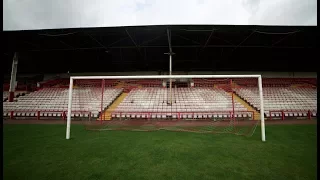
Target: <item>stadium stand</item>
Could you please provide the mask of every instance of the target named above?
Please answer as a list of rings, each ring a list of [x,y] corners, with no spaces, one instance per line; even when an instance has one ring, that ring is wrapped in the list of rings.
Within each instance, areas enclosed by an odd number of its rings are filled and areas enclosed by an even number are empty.
[[[136,118],[183,118],[202,119],[214,117],[221,118],[229,118],[232,112],[232,104],[230,92],[235,91],[234,101],[235,105],[235,117],[251,117],[258,119],[260,110],[258,89],[256,80],[244,79],[235,79],[232,84],[233,88],[230,88],[230,80],[212,79],[194,79],[190,82],[193,86],[185,86],[181,87],[177,86],[180,82],[173,86],[172,105],[169,102],[170,98],[167,83],[160,80],[105,80],[105,86],[103,100],[103,109],[106,119],[123,117]],[[317,112],[317,94],[315,84],[315,78],[263,78],[265,111],[265,116],[270,118],[275,117],[297,117],[316,116]],[[64,116],[67,111],[68,95],[68,79],[56,79],[41,83],[41,89],[30,93],[26,95],[15,98],[15,102],[5,102],[9,92],[4,91],[3,98],[4,116],[11,116],[11,112],[15,117],[59,117]],[[89,111],[92,116],[98,118],[101,111],[101,80],[83,80],[74,82],[72,113],[72,117],[84,116],[87,117]],[[17,96],[27,92],[18,91],[14,93]]]
[[[63,112],[67,110],[68,96],[68,89],[62,88],[45,88],[38,91],[33,92],[25,96],[19,97],[17,102],[4,102],[4,115],[9,117],[9,112],[14,111],[14,116],[37,116],[36,113],[40,110],[40,116],[63,116]],[[91,87],[85,88],[75,88],[74,92],[72,110],[72,117],[83,115],[89,115],[87,114],[82,112],[91,112],[93,117],[98,117],[98,114],[101,109],[101,88]],[[105,107],[109,106],[112,102],[122,91],[122,89],[114,88],[105,88],[103,99],[104,97],[103,106]]]
[[[263,78],[263,86],[266,87],[286,87],[291,86],[294,84],[303,84],[308,85],[309,83],[309,87],[315,86],[316,84],[316,79],[314,78]],[[253,79],[241,78],[237,79],[232,80],[237,84],[243,86],[253,86],[257,87],[257,81]]]
[[[14,93],[15,97],[14,100],[17,100],[17,97],[24,95],[28,92],[25,91],[17,91]],[[7,91],[3,91],[3,102],[8,100],[9,92]]]
[[[311,111],[311,116],[316,116],[317,110],[317,101],[316,103],[317,94],[316,89],[312,88],[288,87],[264,87],[263,89],[265,109],[265,113],[266,117],[281,117],[283,111],[284,116],[308,116],[308,111]],[[245,100],[251,105],[259,110],[260,110],[258,88],[254,87],[242,87],[236,89],[236,93]]]
[[[7,98],[8,100],[9,93],[10,92],[4,91],[3,94],[3,100],[4,102]]]
[[[140,118],[138,117],[146,118],[147,114],[150,113],[152,118],[166,118],[170,116],[177,118],[178,114],[171,114],[171,112],[180,112],[182,117],[183,116],[191,118],[224,117],[229,117],[232,110],[232,103],[230,94],[229,94],[222,89],[202,88],[179,88],[173,89],[172,105],[168,104],[170,99],[168,91],[166,88],[137,88],[132,90],[124,100],[119,105],[112,115],[114,117],[120,117],[120,112],[122,117]],[[235,102],[235,111],[248,111],[243,105],[238,102]],[[252,114],[247,112],[247,113],[236,114],[236,116],[251,116]]]

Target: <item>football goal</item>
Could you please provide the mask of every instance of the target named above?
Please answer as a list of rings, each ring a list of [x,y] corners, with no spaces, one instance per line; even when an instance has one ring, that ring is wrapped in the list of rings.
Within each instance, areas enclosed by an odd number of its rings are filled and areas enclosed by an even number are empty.
[[[203,133],[232,133],[238,135],[252,136],[255,131],[257,126],[260,125],[261,131],[261,140],[266,141],[265,132],[262,81],[261,75],[147,75],[145,76],[71,76],[69,88],[67,120],[66,139],[70,139],[71,121],[76,121],[82,119],[87,130],[96,130],[100,131],[107,130],[153,131],[158,130],[179,131]]]

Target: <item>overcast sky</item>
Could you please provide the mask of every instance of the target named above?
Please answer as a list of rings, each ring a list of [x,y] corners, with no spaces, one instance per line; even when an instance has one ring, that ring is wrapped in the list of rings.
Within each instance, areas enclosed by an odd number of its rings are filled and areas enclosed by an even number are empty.
[[[141,25],[180,24],[222,24],[247,25],[317,25],[317,0],[4,0],[3,23],[4,30],[48,29],[61,28],[88,27],[124,26]]]

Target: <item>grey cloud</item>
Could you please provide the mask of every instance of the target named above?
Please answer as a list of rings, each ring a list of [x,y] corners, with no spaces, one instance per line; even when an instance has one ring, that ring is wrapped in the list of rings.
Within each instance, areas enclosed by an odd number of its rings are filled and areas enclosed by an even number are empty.
[[[260,25],[316,25],[317,15],[316,0],[222,0],[174,0],[176,1],[168,0],[4,0],[3,23],[4,30],[44,29],[61,28],[86,27],[96,27],[113,26],[134,25],[167,24],[241,24],[245,25],[249,24]]]
[[[16,1],[16,3],[11,2],[4,6],[4,29],[27,29],[34,28],[38,29],[53,28],[63,28],[77,26],[79,22],[75,18],[77,14],[74,7],[70,1],[65,1],[57,0],[53,1],[39,0],[35,0],[31,1]]]
[[[260,4],[260,0],[243,0],[242,3],[245,9],[254,15],[258,11]]]
[[[261,24],[261,23],[277,25],[317,25],[316,19],[317,15],[317,1],[313,0],[275,0],[275,3],[271,3],[270,4],[268,0],[264,0],[260,5],[260,9],[258,13],[252,15],[249,19],[249,24]]]

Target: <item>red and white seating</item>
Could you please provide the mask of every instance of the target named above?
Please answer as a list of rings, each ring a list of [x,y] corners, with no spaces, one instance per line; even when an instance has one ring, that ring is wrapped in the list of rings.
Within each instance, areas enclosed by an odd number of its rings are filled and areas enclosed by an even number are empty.
[[[15,116],[35,116],[37,111],[41,111],[40,116],[61,116],[63,111],[67,111],[68,101],[68,89],[60,88],[45,88],[38,91],[19,97],[17,102],[3,102],[4,111],[4,115],[7,117],[10,111],[16,111]],[[75,88],[73,91],[72,116],[78,116],[84,114],[79,111],[88,111],[92,112],[93,117],[97,117],[99,112],[101,111],[101,99],[102,95],[101,92],[101,88],[88,87],[86,88]],[[122,89],[114,88],[105,88],[104,92],[103,101],[103,107],[106,107],[111,104],[116,97],[122,92]]]
[[[3,91],[3,101],[7,100],[9,96],[9,92],[7,91]],[[24,91],[16,91],[14,94],[15,97],[19,96],[20,95],[26,94],[26,92]],[[13,98],[15,99],[17,98]]]
[[[4,102],[7,98],[8,100],[9,92],[8,91],[4,91],[3,94],[3,100]]]
[[[317,90],[313,88],[308,88],[286,87],[263,87],[264,103],[264,107],[266,116],[269,117],[271,112],[271,116],[280,116],[282,110],[285,116],[307,116],[309,109],[314,117],[317,112]],[[237,94],[238,94],[249,103],[253,106],[260,110],[260,104],[259,97],[258,88],[254,87],[244,87],[242,88],[236,89]],[[273,111],[280,111],[278,112],[272,112]]]
[[[182,116],[193,118],[204,118],[216,116],[217,117],[228,117],[232,111],[232,100],[230,94],[221,89],[205,88],[179,88],[173,89],[172,101],[173,103],[171,106],[166,103],[170,101],[170,94],[168,88],[137,88],[132,90],[120,104],[113,113],[113,117],[119,117],[121,112],[122,117],[129,117],[133,118],[138,117],[145,117],[146,119],[147,114],[151,114],[151,118],[165,118],[168,116],[177,117],[179,112]],[[247,109],[241,104],[235,101],[235,111],[247,111]],[[245,116],[247,116],[248,112],[244,112]]]

